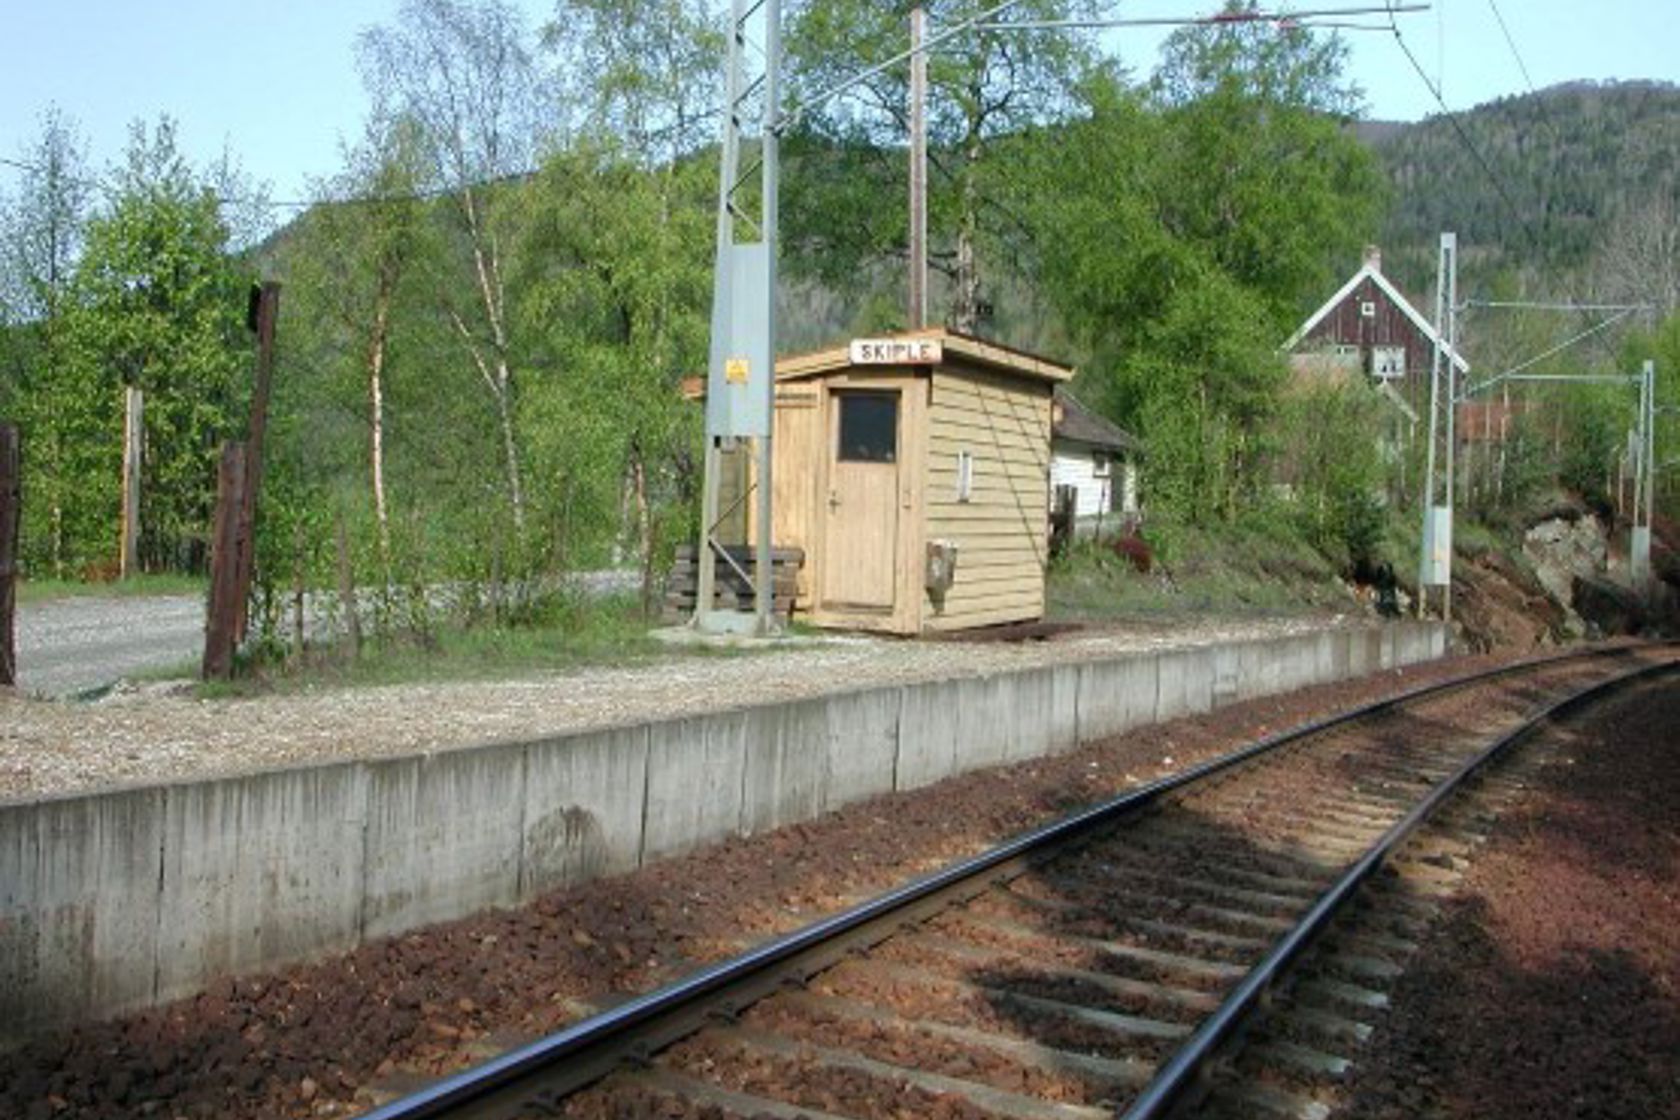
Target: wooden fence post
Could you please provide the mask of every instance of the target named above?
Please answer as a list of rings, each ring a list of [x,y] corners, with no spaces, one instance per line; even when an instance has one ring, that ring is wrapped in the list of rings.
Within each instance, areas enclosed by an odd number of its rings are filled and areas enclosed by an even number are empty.
[[[127,580],[139,574],[140,497],[144,435],[144,394],[138,386],[130,384],[125,387],[124,433],[121,490],[121,512],[119,566],[119,579]]]
[[[247,323],[257,336],[257,358],[245,459],[245,468],[239,506],[240,536],[247,543],[241,555],[238,577],[241,591],[235,620],[234,639],[236,643],[246,637],[248,600],[254,574],[254,547],[256,506],[263,473],[263,456],[275,354],[276,334],[281,285],[274,281],[265,281],[258,287],[253,286]]]
[[[15,424],[0,421],[0,687],[16,686],[16,658],[14,625],[16,568],[21,511],[21,463],[19,430]]]
[[[240,581],[245,562],[241,554],[249,551],[250,541],[240,539],[244,521],[241,513],[247,478],[246,445],[236,440],[223,444],[219,466],[217,499],[212,542],[210,594],[202,672],[203,680],[229,680],[232,675],[234,653],[238,644],[238,628],[249,588]]]

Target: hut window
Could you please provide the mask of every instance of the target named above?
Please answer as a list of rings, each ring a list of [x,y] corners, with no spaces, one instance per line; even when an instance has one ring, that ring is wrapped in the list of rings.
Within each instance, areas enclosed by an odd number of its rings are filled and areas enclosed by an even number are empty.
[[[964,450],[958,452],[957,461],[957,472],[956,499],[960,502],[968,502],[972,500],[974,459],[972,452]]]
[[[878,393],[847,393],[839,397],[840,408],[837,457],[840,461],[891,463],[896,462],[898,394]]]

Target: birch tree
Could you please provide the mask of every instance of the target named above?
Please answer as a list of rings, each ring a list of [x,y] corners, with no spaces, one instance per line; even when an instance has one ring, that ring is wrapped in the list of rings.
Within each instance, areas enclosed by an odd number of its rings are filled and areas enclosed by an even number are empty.
[[[714,136],[723,39],[713,11],[703,0],[562,0],[544,41],[562,62],[561,85],[577,114],[573,141],[549,158],[537,187],[538,214],[529,255],[535,275],[528,288],[534,318],[549,324],[554,346],[568,355],[569,383],[559,397],[573,403],[573,423],[591,418],[607,459],[621,465],[626,521],[633,521],[646,596],[651,593],[658,542],[656,492],[669,490],[689,459],[694,418],[677,391],[680,378],[704,365],[715,187],[712,160],[690,157]]]
[[[332,322],[335,351],[327,362],[352,369],[366,431],[367,490],[373,511],[382,569],[389,570],[391,539],[386,423],[389,371],[398,328],[398,296],[412,281],[418,259],[433,249],[426,223],[427,204],[419,195],[425,170],[423,140],[413,120],[400,118],[370,120],[362,141],[345,152],[345,171],[318,189],[323,202],[309,218],[306,249],[297,255],[295,279],[299,306],[316,309]]]
[[[499,0],[406,0],[395,25],[365,31],[358,44],[361,67],[380,121],[411,120],[417,127],[425,155],[425,187],[436,192],[453,215],[464,270],[438,277],[438,299],[462,348],[490,398],[499,431],[507,497],[516,532],[524,533],[526,502],[516,413],[520,377],[507,291],[512,217],[521,197],[517,181],[531,170],[538,141],[542,91],[525,26],[516,8]]]

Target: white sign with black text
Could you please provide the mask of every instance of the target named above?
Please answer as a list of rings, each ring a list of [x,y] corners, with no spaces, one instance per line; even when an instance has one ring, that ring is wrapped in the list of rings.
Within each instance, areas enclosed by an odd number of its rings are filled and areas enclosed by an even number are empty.
[[[943,348],[941,340],[926,338],[886,338],[882,339],[853,339],[850,344],[850,360],[852,365],[935,365],[943,362]]]

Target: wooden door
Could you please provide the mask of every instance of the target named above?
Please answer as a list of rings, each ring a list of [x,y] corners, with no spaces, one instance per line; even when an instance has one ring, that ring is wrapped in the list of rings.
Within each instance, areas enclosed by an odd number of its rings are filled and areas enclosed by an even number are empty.
[[[898,391],[843,390],[833,392],[830,398],[822,592],[824,607],[891,613],[896,601],[901,443],[901,395]]]

